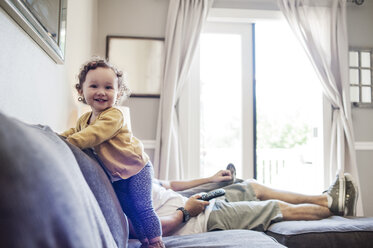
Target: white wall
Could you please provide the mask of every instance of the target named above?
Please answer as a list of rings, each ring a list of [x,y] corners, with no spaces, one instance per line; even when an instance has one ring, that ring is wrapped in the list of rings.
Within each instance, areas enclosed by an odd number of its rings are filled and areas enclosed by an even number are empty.
[[[18,25],[4,10],[0,7],[0,85],[2,89],[0,99],[0,111],[6,114],[17,118],[28,123],[48,125],[58,132],[62,131],[70,125],[69,120],[74,112],[75,106],[73,97],[72,81],[81,64],[91,56],[93,51],[97,48],[96,42],[97,0],[75,0],[68,1],[67,24],[66,59],[64,65],[57,65]]]
[[[78,108],[81,103],[77,102],[78,95],[75,89],[75,84],[79,82],[77,76],[82,65],[93,56],[98,54],[98,39],[97,41],[98,33],[98,0],[68,0],[67,29],[66,56],[65,64],[67,77],[65,83],[65,85],[70,93],[70,97],[69,102],[70,106],[70,114],[67,126],[70,127],[75,126],[75,123],[78,117]]]
[[[6,114],[10,115],[29,123],[38,123],[47,124],[56,129],[61,129],[69,116],[68,110],[70,95],[66,86],[65,67],[61,65],[56,65],[52,59],[48,57],[45,53],[7,14],[1,7],[0,9],[0,55],[0,83],[1,87],[0,106],[0,110]]]
[[[278,10],[278,6],[277,5],[276,0],[214,0],[213,7],[216,8],[220,8],[241,9],[251,9],[270,10]]]
[[[104,57],[106,52],[106,35],[113,35],[143,37],[164,38],[165,34],[165,29],[169,0],[100,0],[98,3],[99,14],[98,12],[99,26],[98,32],[99,48],[99,55]],[[159,98],[139,98],[131,97],[123,104],[130,107],[132,130],[134,135],[144,141],[155,140],[159,102]],[[154,149],[146,149],[146,151],[152,159],[154,153]]]
[[[373,197],[370,191],[373,187],[373,181],[371,177],[373,173],[373,108],[352,108],[352,116],[354,128],[355,140],[358,142],[366,142],[368,145],[368,150],[357,150],[357,158],[363,203],[364,215],[373,216]],[[349,4],[347,11],[347,17],[348,31],[349,45],[354,47],[369,48],[373,48],[373,33],[372,29],[373,23],[373,0],[365,0],[364,4],[360,6]]]
[[[99,17],[99,50],[100,56],[105,56],[106,36],[109,35],[135,36],[140,37],[156,37],[163,38],[165,34],[165,27],[169,0],[99,0],[98,4],[99,14],[98,19]]]

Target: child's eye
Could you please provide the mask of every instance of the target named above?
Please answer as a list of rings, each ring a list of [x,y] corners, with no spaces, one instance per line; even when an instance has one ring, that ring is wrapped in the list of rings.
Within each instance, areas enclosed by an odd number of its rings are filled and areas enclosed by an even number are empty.
[[[97,88],[97,86],[93,84],[88,87],[92,88]]]
[[[111,86],[106,86],[106,89],[113,89],[113,87]]]

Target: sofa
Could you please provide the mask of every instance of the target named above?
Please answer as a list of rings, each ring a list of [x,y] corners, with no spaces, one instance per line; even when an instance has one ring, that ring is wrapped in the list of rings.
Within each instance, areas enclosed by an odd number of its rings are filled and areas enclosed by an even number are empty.
[[[83,151],[76,147],[67,143],[47,126],[28,124],[0,113],[0,247],[124,247],[140,247],[140,241],[129,238],[127,218],[122,211],[111,184],[100,163],[90,149]],[[308,247],[373,247],[373,218],[362,217],[356,218],[331,217],[325,220],[304,222],[284,221],[272,225],[267,232],[261,232],[249,230],[229,230],[189,235],[164,237],[165,247]],[[187,195],[201,189],[197,188],[183,193]],[[219,187],[223,185],[208,184],[204,187]]]

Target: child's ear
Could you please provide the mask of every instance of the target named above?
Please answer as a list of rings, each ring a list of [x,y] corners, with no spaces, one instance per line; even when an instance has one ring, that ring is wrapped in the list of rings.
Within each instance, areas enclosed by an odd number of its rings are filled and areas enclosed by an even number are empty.
[[[82,89],[78,89],[77,91],[78,91],[79,96],[83,96],[83,93]]]

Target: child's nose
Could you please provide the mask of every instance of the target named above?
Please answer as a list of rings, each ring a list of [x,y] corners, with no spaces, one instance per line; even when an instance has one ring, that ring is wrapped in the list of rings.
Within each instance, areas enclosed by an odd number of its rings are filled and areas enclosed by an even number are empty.
[[[105,90],[100,88],[99,90],[98,88],[97,94],[100,95],[104,95],[105,94]]]

